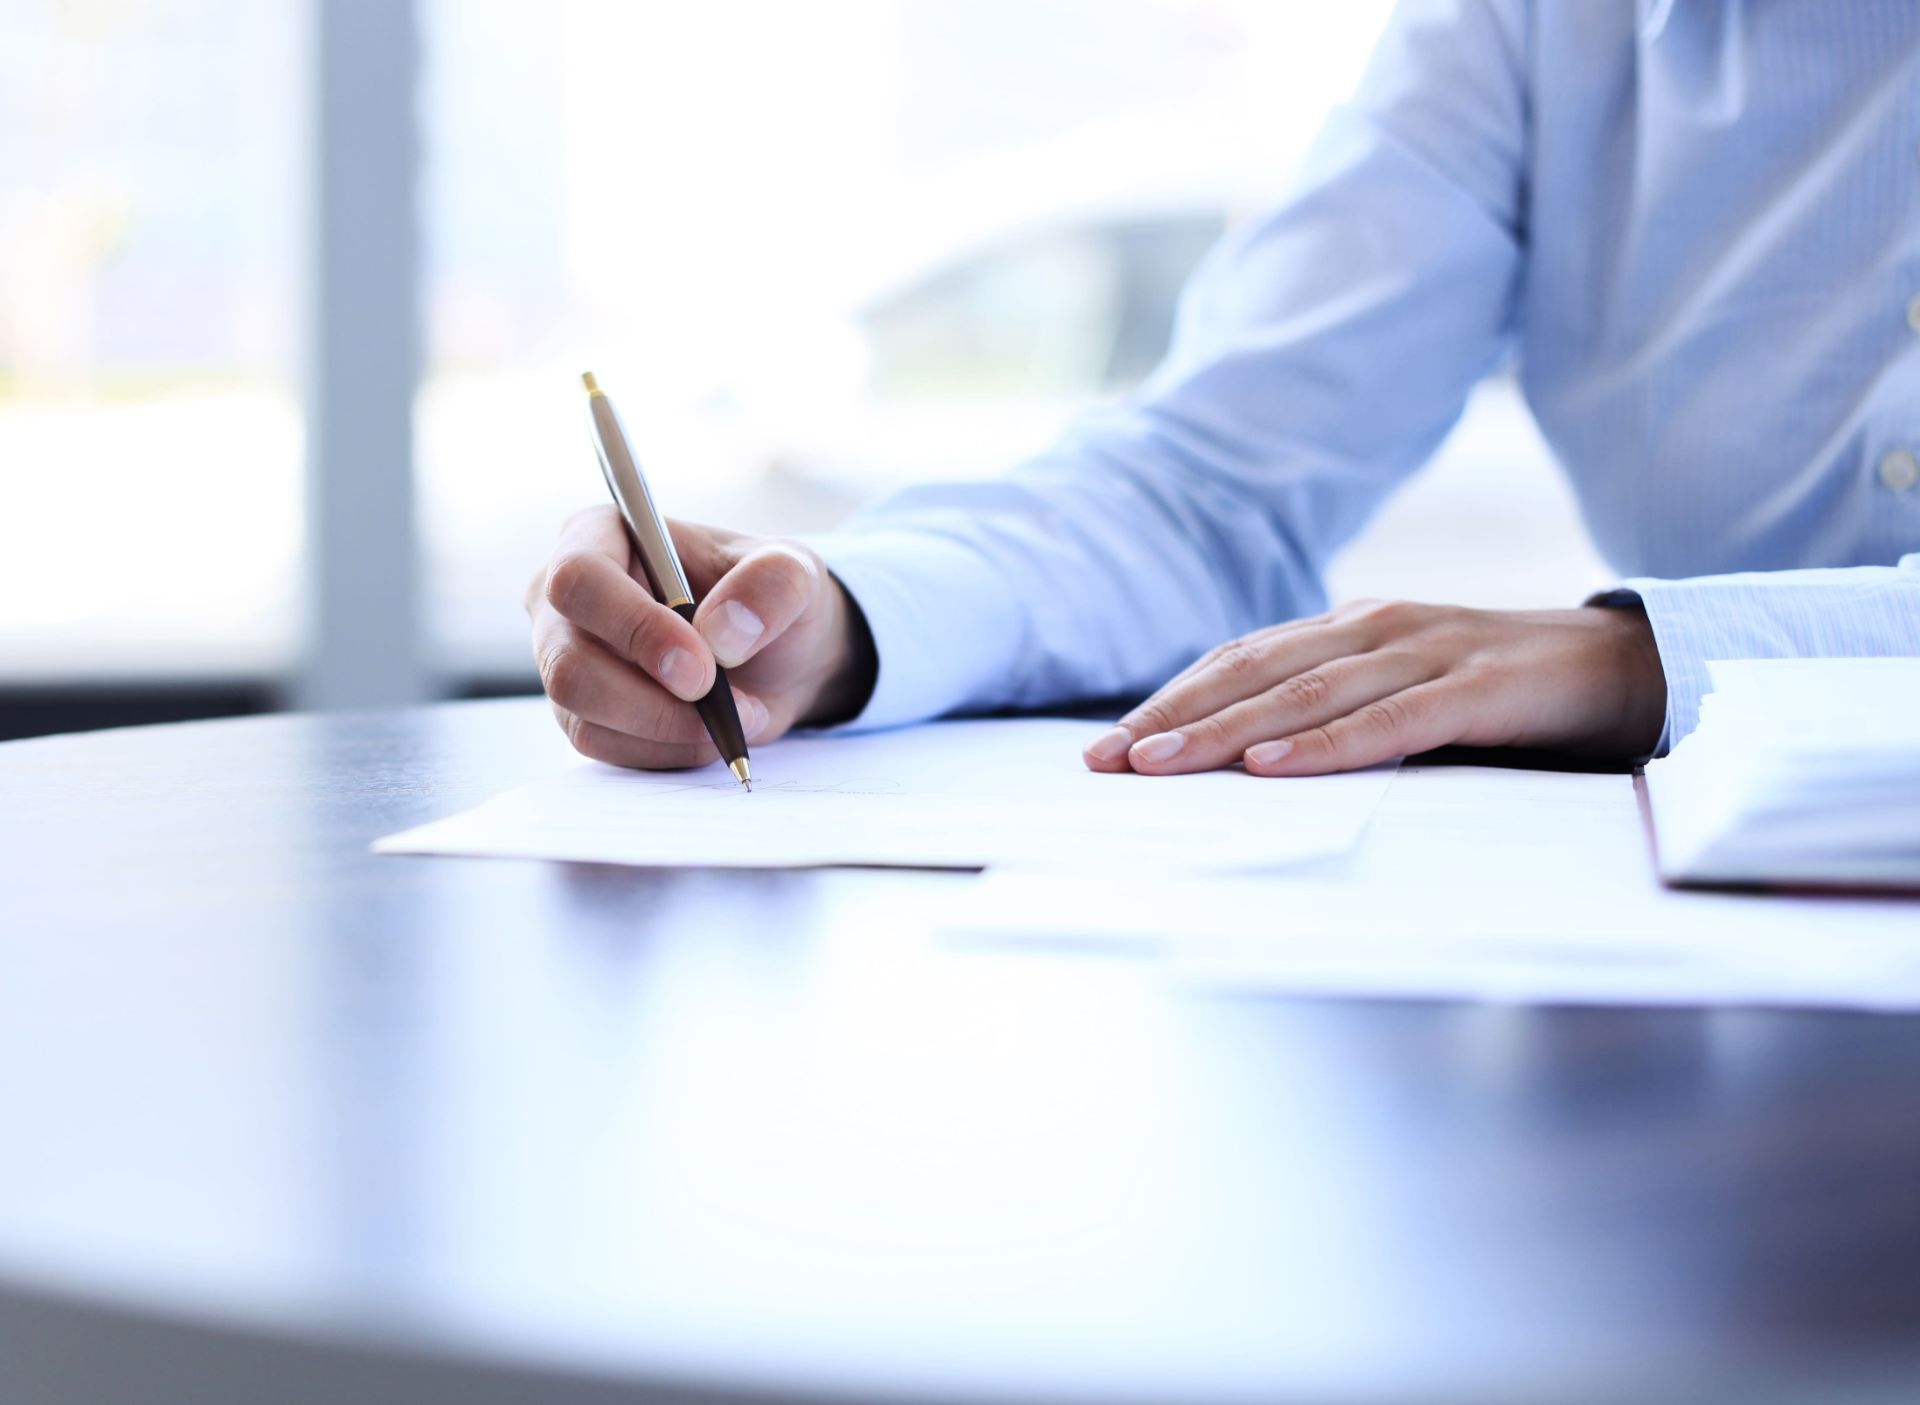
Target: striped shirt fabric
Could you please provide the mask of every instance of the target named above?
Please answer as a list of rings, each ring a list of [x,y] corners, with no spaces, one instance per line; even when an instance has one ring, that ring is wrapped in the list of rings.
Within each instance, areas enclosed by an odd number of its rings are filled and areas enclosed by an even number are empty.
[[[1644,603],[1670,687],[1664,750],[1694,726],[1710,658],[1920,654],[1920,7],[1911,0],[1406,0],[1396,14],[1354,99],[1335,113],[1288,190],[1213,250],[1186,291],[1172,351],[1140,391],[1000,479],[908,489],[816,544],[871,624],[881,662],[876,690],[856,725],[883,725],[959,711],[1146,693],[1220,641],[1325,608],[1324,566],[1391,490],[1429,458],[1482,375],[1511,356],[1527,401],[1621,585],[1599,601]]]

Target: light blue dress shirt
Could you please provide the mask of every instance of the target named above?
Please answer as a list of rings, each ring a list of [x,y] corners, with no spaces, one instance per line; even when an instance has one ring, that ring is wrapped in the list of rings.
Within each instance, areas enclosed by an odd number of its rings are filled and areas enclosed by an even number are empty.
[[[1528,403],[1575,490],[1591,533],[1650,618],[1670,688],[1665,747],[1693,728],[1710,658],[1920,654],[1920,3],[1905,0],[1407,0],[1396,15],[1354,100],[1335,114],[1286,197],[1224,239],[1189,285],[1171,354],[1134,398],[1086,420],[1050,451],[999,480],[909,489],[816,545],[868,617],[880,656],[877,687],[858,724],[882,725],[959,711],[1146,693],[1220,641],[1325,608],[1322,569],[1389,491],[1429,458],[1479,377],[1512,352]]]

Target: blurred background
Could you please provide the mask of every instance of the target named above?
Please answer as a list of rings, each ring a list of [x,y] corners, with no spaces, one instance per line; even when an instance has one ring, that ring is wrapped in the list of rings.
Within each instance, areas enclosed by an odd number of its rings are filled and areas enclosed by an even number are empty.
[[[0,736],[306,704],[351,705],[535,690],[519,596],[566,513],[604,497],[583,426],[578,372],[590,366],[616,391],[643,459],[675,514],[756,530],[807,531],[913,479],[995,473],[1043,446],[1073,414],[1141,379],[1164,349],[1181,280],[1226,223],[1276,193],[1328,108],[1351,91],[1389,0],[674,0],[10,0],[0,11]],[[1495,376],[1433,465],[1340,562],[1335,595],[1384,594],[1492,605],[1570,604],[1604,575],[1510,383]]]

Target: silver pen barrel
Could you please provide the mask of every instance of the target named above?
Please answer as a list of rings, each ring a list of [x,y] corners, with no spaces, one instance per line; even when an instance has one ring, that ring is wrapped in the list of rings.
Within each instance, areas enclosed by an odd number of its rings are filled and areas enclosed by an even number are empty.
[[[693,604],[691,590],[670,535],[630,449],[629,442],[613,405],[589,371],[581,377],[589,395],[588,405],[598,459],[610,491],[634,535],[643,566],[658,597],[670,608]]]

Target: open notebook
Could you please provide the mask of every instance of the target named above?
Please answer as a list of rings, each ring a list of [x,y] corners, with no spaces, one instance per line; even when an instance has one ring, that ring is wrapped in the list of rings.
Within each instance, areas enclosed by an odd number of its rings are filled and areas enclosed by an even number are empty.
[[[1719,661],[1708,664],[1714,689],[1704,698],[1698,728],[1645,771],[1662,874],[1672,882],[1920,888],[1920,657]]]

